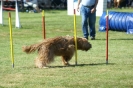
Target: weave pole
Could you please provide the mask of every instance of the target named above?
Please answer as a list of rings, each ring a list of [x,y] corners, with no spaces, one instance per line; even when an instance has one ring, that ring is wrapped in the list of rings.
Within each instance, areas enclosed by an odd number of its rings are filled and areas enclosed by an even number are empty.
[[[76,12],[74,8],[74,35],[75,47],[75,65],[77,65],[77,35],[76,22]]]
[[[45,27],[45,18],[44,9],[42,12],[42,26],[43,38],[45,39],[46,38]]]
[[[0,11],[0,24],[4,25],[3,20],[3,0],[1,0]]]
[[[106,20],[106,64],[108,64],[108,31],[109,27],[108,20],[109,22],[108,17],[108,9],[107,11],[106,15],[107,13]]]
[[[12,28],[11,15],[9,11],[9,23],[10,35],[10,44],[11,54],[12,66],[14,69],[14,57],[13,44],[12,32]]]

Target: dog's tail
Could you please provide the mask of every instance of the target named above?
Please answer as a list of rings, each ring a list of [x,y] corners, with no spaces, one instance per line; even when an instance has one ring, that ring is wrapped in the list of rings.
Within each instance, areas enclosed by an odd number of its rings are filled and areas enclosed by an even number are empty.
[[[27,53],[28,54],[34,52],[39,49],[42,44],[43,43],[38,43],[40,44],[35,44],[28,46],[24,46],[22,47],[22,51]]]

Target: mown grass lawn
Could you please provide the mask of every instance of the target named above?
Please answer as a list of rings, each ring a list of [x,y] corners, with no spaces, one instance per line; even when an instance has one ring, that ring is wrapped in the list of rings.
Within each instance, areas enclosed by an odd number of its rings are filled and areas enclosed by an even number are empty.
[[[43,40],[42,29],[42,17],[41,13],[19,13],[20,18],[20,22],[23,27],[19,29],[15,27],[15,13],[11,12],[12,17],[13,35],[14,54],[15,66],[13,69],[10,54],[10,45],[8,19],[8,12],[4,10],[4,26],[0,25],[0,88],[132,88],[133,86],[133,35],[129,34],[126,34],[126,32],[109,31],[109,63],[110,64],[106,65],[106,36],[105,32],[98,32],[99,26],[99,17],[97,17],[96,28],[97,35],[95,41],[89,40],[92,45],[92,49],[87,52],[82,51],[78,51],[78,64],[79,65],[75,66],[75,56],[70,62],[71,66],[65,67],[62,64],[60,57],[55,57],[55,62],[50,64],[50,68],[44,69],[35,68],[34,61],[38,53],[27,54],[22,51],[22,45],[28,45],[39,42]],[[59,36],[63,36],[68,35],[73,36],[73,16],[68,16],[66,10],[45,10],[46,30],[46,38],[49,38]],[[76,16],[77,35],[82,38],[81,24],[81,20],[80,16]],[[111,11],[126,11],[131,12],[133,9],[111,9]]]

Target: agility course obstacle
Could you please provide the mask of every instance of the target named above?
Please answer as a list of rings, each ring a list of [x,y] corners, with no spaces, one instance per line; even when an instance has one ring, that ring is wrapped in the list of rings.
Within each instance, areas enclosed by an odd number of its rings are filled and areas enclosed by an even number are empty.
[[[15,4],[16,11],[15,9],[16,13],[16,18],[15,27],[20,28],[21,28],[19,17],[18,9],[18,5],[17,0],[16,1],[16,6]]]
[[[3,10],[2,5],[3,7],[3,2],[1,0],[0,12],[0,24],[4,25],[3,24]]]
[[[11,17],[11,13],[9,11],[9,23],[10,35],[10,46],[11,54],[12,66],[14,69],[14,54],[13,43],[12,30],[12,24]]]
[[[128,34],[133,34],[133,13],[125,12],[118,12],[110,11],[109,14],[109,21],[108,19],[109,23],[109,30],[118,31],[123,31],[127,33]],[[106,12],[104,12],[100,18],[99,23],[100,27],[99,25],[99,31],[105,31],[106,29]]]
[[[18,6],[17,0],[15,2],[15,9],[5,8],[3,6],[3,0],[1,1],[0,12],[0,24],[4,25],[3,18],[3,9],[7,9],[8,11],[8,9],[13,10],[15,10],[16,14],[16,18],[15,25],[16,28],[21,28],[20,20],[19,19]]]
[[[74,35],[75,47],[75,65],[77,65],[77,35],[76,22],[76,10],[74,8]]]
[[[107,9],[106,21],[106,64],[108,64],[108,30],[109,26],[108,21],[108,11]]]
[[[42,32],[44,40],[46,37],[46,33],[45,30],[46,32],[45,27],[45,18],[44,9],[42,12]]]

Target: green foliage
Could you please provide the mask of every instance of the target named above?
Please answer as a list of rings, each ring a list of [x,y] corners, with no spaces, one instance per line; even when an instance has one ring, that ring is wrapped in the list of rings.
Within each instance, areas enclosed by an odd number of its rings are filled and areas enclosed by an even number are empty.
[[[4,11],[4,26],[0,25],[0,88],[132,88],[133,86],[133,69],[132,71],[133,65],[133,35],[129,35],[125,32],[109,31],[109,63],[110,64],[106,65],[106,32],[98,32],[99,24],[99,17],[97,17],[97,21],[96,25],[97,31],[96,40],[88,40],[92,45],[92,49],[87,52],[82,51],[78,51],[78,64],[79,65],[75,66],[75,57],[69,62],[73,66],[63,67],[60,57],[55,57],[55,62],[50,64],[50,68],[44,69],[35,68],[34,64],[34,60],[38,53],[27,54],[22,51],[22,45],[28,45],[39,42],[43,40],[42,29],[42,18],[41,13],[19,13],[20,17],[20,22],[23,28],[15,28],[15,12],[11,12],[12,18],[13,39],[14,51],[15,66],[13,69],[12,66],[10,54],[10,45],[8,19],[8,12]],[[58,36],[63,36],[68,35],[73,36],[73,16],[68,16],[66,10],[45,10],[46,38]],[[77,15],[76,19],[77,31],[77,36],[82,37],[81,22],[81,17]],[[128,9],[122,9],[126,11]],[[115,9],[110,9],[113,10]],[[121,11],[123,10],[118,10]]]

